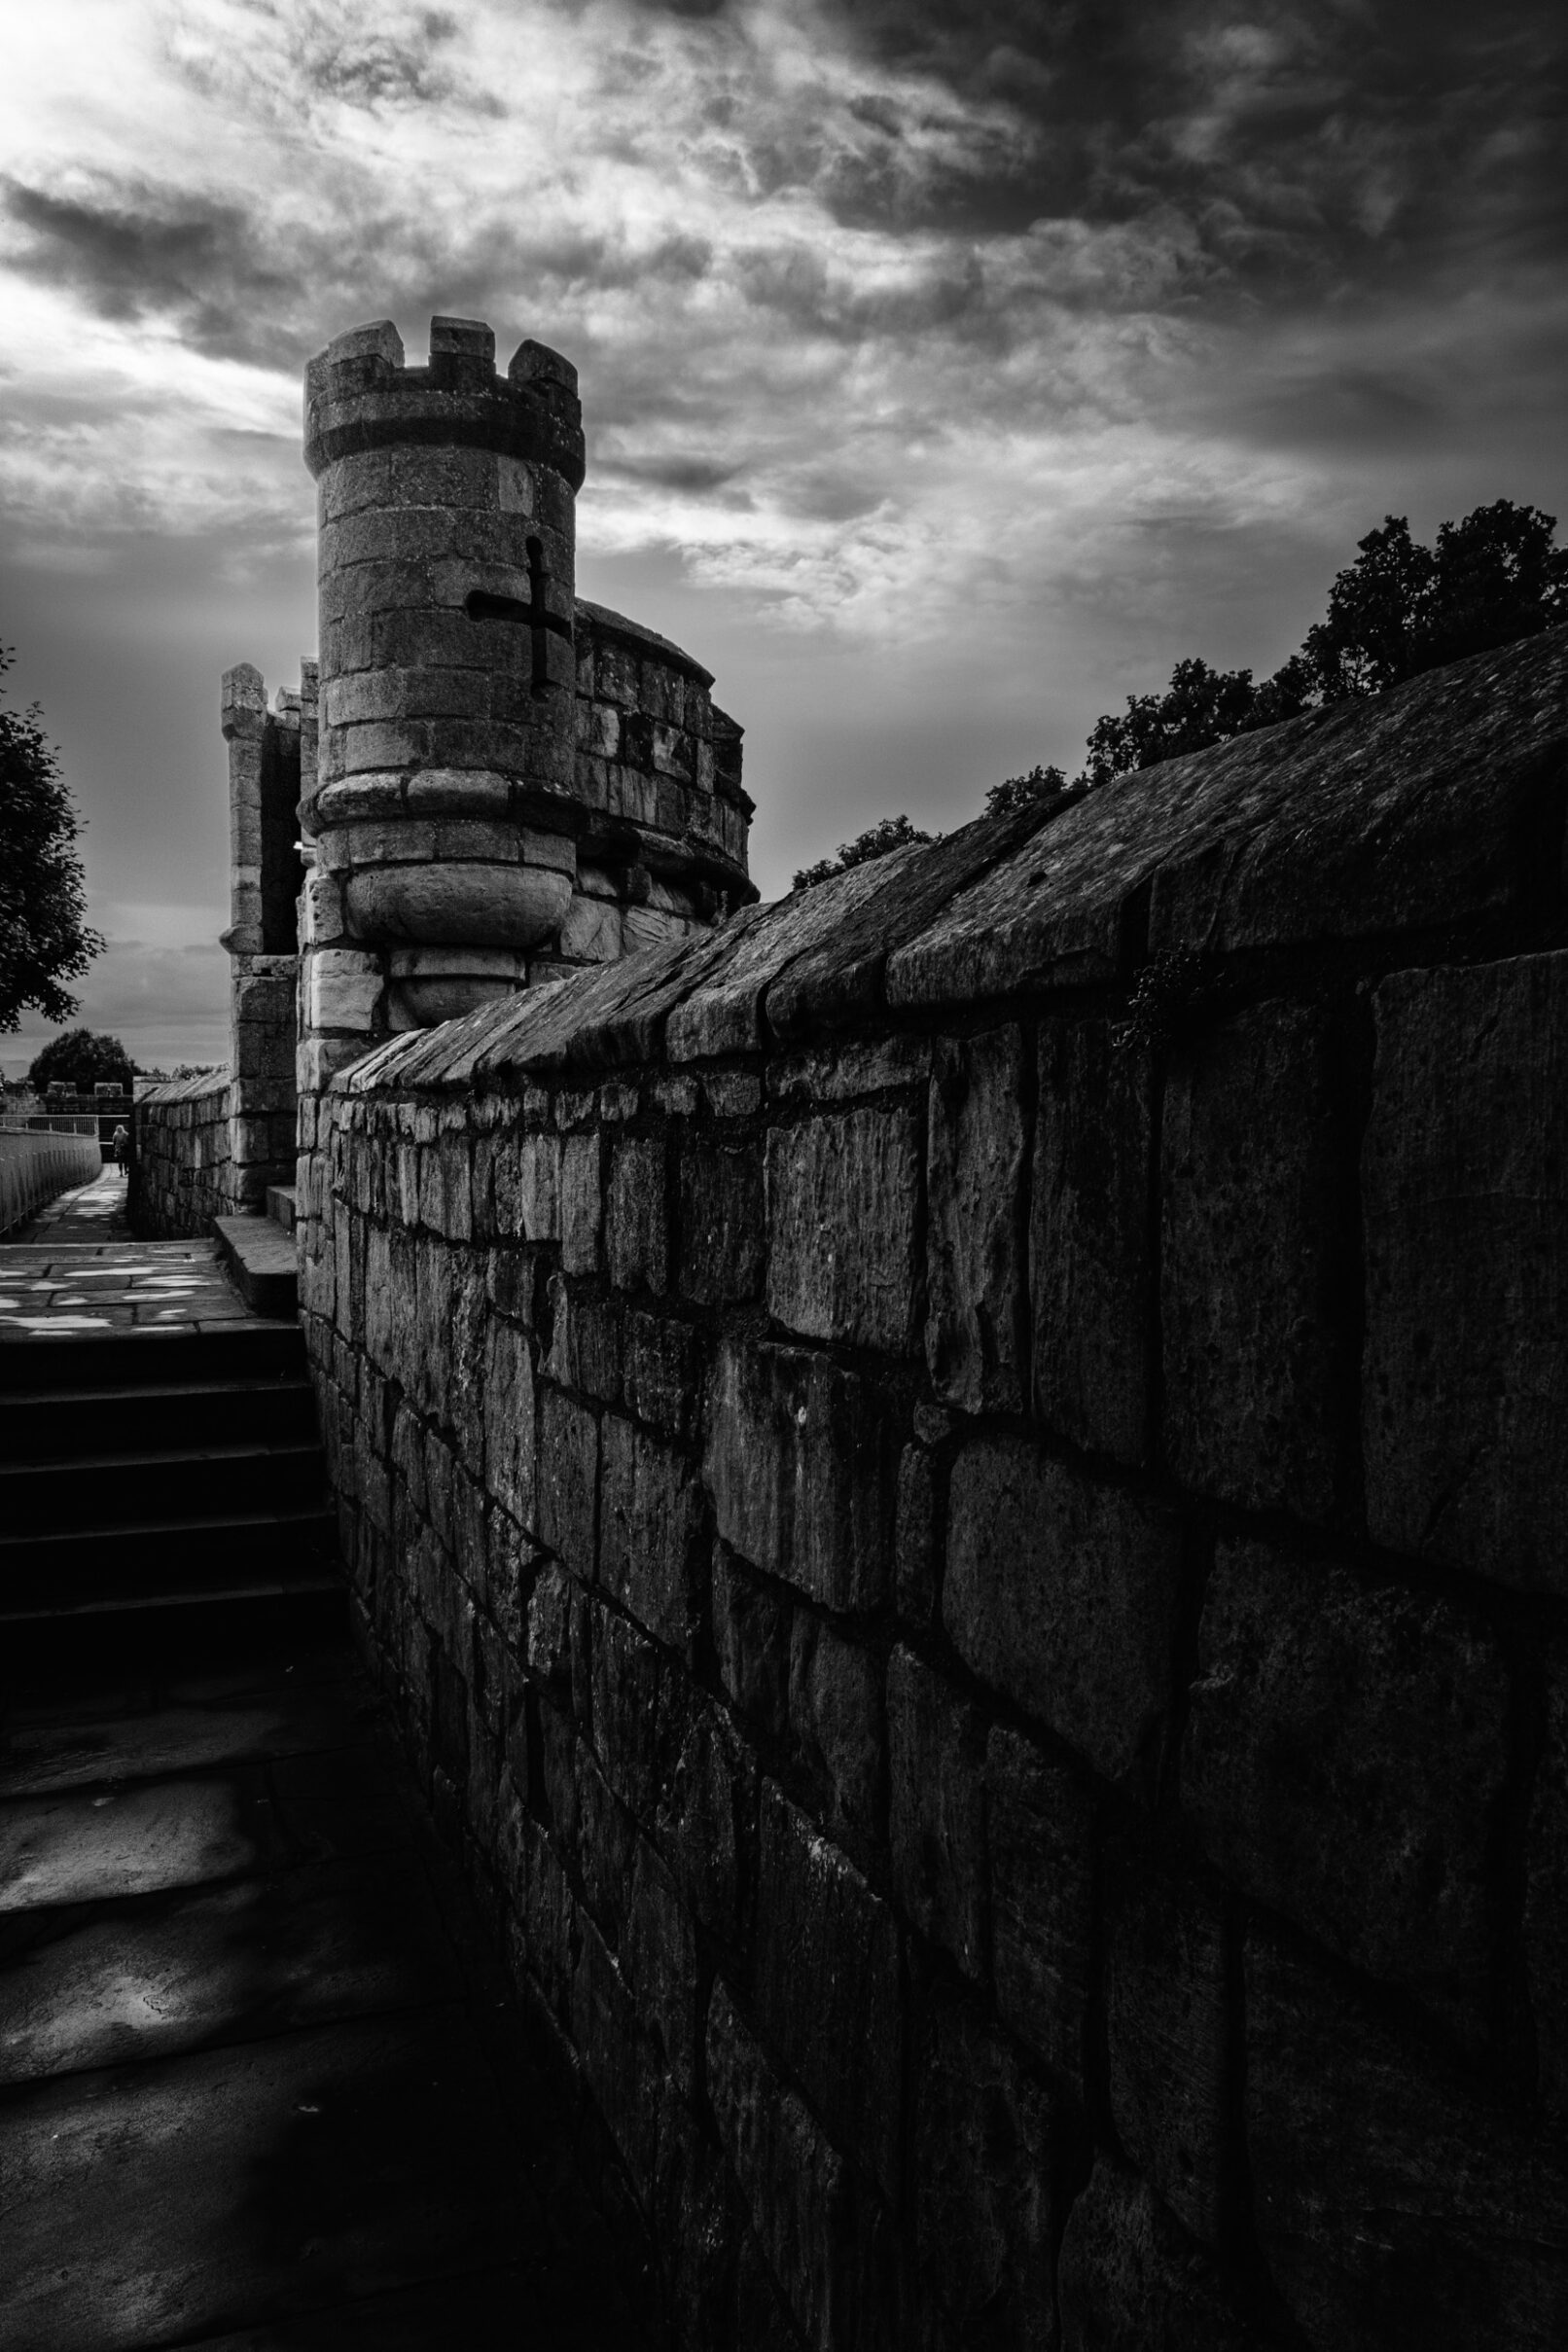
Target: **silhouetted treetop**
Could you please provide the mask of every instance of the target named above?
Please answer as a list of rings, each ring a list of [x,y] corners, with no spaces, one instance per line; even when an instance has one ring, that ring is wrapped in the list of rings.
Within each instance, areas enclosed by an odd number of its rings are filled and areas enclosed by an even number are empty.
[[[62,1033],[48,1043],[35,1057],[28,1071],[28,1082],[38,1093],[55,1082],[89,1092],[97,1084],[116,1084],[131,1088],[135,1070],[130,1056],[119,1038],[79,1027]]]
[[[1325,618],[1310,627],[1301,650],[1260,683],[1248,668],[1217,670],[1199,656],[1178,660],[1165,691],[1127,696],[1124,711],[1102,715],[1087,737],[1086,766],[1071,782],[1058,765],[1039,765],[989,789],[983,813],[994,817],[1227,741],[1315,708],[1380,692],[1419,672],[1538,632],[1568,617],[1568,552],[1554,548],[1555,518],[1534,507],[1501,499],[1441,526],[1432,549],[1412,540],[1407,517],[1390,516],[1358,543],[1357,559],[1335,576]],[[888,851],[932,837],[901,814],[872,826],[831,857],[795,873],[794,887],[806,887]]]
[[[1101,716],[1087,738],[1086,764],[1077,781],[1087,788],[1322,706],[1382,691],[1426,669],[1515,641],[1568,619],[1568,552],[1554,548],[1555,517],[1502,498],[1440,528],[1432,549],[1412,540],[1407,517],[1390,516],[1358,543],[1356,561],[1340,570],[1331,587],[1326,617],[1308,630],[1301,649],[1269,677],[1255,685],[1250,669],[1216,670],[1198,656],[1177,661],[1165,692],[1127,696],[1125,710]],[[1066,784],[1059,767],[1037,767],[991,789],[985,811],[994,814]]]
[[[51,1021],[64,1021],[76,1011],[76,1001],[61,983],[82,975],[104,943],[87,924],[84,873],[73,843],[81,827],[53,749],[43,732],[37,704],[20,713],[0,707],[0,1032],[16,1030],[23,1010],[31,1007]],[[0,646],[0,679],[15,658]]]
[[[915,827],[906,813],[880,820],[848,842],[840,845],[833,857],[794,873],[793,887],[799,889],[811,886],[908,844],[928,842],[938,837]]]

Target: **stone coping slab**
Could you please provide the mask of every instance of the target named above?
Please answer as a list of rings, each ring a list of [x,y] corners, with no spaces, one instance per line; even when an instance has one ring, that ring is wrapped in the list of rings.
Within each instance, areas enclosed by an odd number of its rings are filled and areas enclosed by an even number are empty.
[[[1147,957],[1187,949],[1216,956],[1474,924],[1532,905],[1558,804],[1568,742],[1568,626],[1418,676],[1387,694],[1315,712],[1016,815],[980,820],[944,840],[897,852],[765,908],[749,908],[704,939],[654,949],[384,1046],[332,1082],[352,1093],[485,1088],[526,1072],[600,1071],[667,1053],[681,1060],[753,1051],[873,1016],[1127,980]]]

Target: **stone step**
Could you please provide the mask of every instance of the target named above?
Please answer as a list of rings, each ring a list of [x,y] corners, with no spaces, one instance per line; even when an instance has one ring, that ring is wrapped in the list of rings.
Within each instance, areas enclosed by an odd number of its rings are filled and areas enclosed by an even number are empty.
[[[179,1596],[203,1596],[213,1602],[256,1592],[319,1591],[327,1581],[341,1588],[336,1564],[336,1515],[318,1504],[198,1519],[119,1523],[47,1532],[0,1532],[0,1624],[44,1617],[168,1605]]]
[[[308,1379],[297,1376],[151,1384],[147,1386],[42,1389],[8,1396],[0,1419],[0,1463],[42,1464],[166,1448],[175,1436],[188,1450],[230,1442],[266,1445],[315,1441],[315,1399]]]
[[[325,1484],[322,1453],[313,1432],[293,1443],[267,1444],[241,1436],[235,1423],[230,1443],[204,1447],[125,1449],[63,1460],[0,1463],[0,1530],[17,1534],[125,1525],[145,1521],[206,1521],[244,1510],[273,1510],[322,1502]]]
[[[280,1646],[303,1650],[343,1636],[347,1628],[347,1597],[340,1575],[335,1571],[287,1581],[263,1577],[235,1581],[223,1591],[150,1588],[139,1595],[41,1611],[0,1612],[0,1683],[18,1693],[32,1693],[44,1679],[67,1673],[73,1680],[96,1669],[123,1675],[128,1659],[155,1655],[161,1671],[181,1657],[256,1658]]]
[[[297,1309],[297,1257],[294,1237],[269,1216],[214,1217],[213,1228],[222,1258],[237,1290],[258,1314],[272,1316],[293,1315]]]
[[[126,1331],[104,1334],[41,1335],[0,1344],[0,1391],[9,1397],[27,1392],[145,1387],[303,1376],[306,1365],[303,1336],[296,1322],[246,1317],[217,1328]]]
[[[266,1195],[267,1216],[291,1236],[295,1231],[298,1222],[298,1197],[297,1187],[293,1185],[268,1186]]]

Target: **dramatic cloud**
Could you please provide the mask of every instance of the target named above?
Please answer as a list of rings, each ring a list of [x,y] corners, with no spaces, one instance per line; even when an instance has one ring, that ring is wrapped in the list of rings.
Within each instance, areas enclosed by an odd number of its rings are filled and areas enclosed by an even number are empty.
[[[270,640],[284,594],[308,643],[310,497],[297,456],[302,361],[348,322],[396,315],[413,353],[436,309],[558,343],[581,367],[590,453],[579,540],[597,593],[659,593],[649,618],[725,653],[721,691],[750,720],[762,873],[769,886],[888,788],[950,817],[1004,762],[1072,754],[1096,710],[1191,651],[1266,664],[1294,644],[1355,538],[1392,506],[1423,526],[1498,493],[1552,504],[1566,493],[1557,436],[1566,348],[1563,32],[1546,6],[1188,0],[731,0],[716,7],[610,0],[464,0],[445,10],[296,0],[83,0],[18,21],[1,96],[0,271],[8,288],[0,514],[19,575],[116,574],[129,544],[223,545],[222,581],[243,616],[247,567],[269,582],[254,625]],[[852,771],[813,783],[824,739],[770,712],[833,711]],[[863,719],[873,704],[904,748],[889,767]]]

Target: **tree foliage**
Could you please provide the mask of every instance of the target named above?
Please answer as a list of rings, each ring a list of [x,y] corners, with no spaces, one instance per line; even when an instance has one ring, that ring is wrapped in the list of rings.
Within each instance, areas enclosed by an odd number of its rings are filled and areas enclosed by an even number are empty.
[[[1255,685],[1250,670],[1218,671],[1197,656],[1177,662],[1165,692],[1127,696],[1125,710],[1101,716],[1087,739],[1086,765],[1076,782],[1086,788],[1323,706],[1383,691],[1426,669],[1517,640],[1568,619],[1568,552],[1554,548],[1555,517],[1502,498],[1440,528],[1432,549],[1412,540],[1407,517],[1390,516],[1358,543],[1357,556],[1333,581],[1325,618],[1308,630],[1301,649],[1271,676]],[[1061,789],[1066,781],[1059,767],[1037,767],[991,789],[984,804],[989,815]]]
[[[87,924],[83,868],[74,846],[80,824],[53,749],[43,732],[37,704],[22,712],[0,708],[0,1033],[17,1029],[22,1011],[32,1007],[50,1021],[65,1021],[76,1010],[76,1001],[62,983],[82,975],[104,943]],[[15,657],[0,647],[0,680]]]
[[[1306,662],[1297,655],[1270,678],[1255,686],[1250,669],[1218,671],[1196,656],[1177,662],[1165,694],[1128,696],[1124,713],[1102,715],[1089,735],[1084,781],[1092,786],[1108,781],[1113,775],[1203,748],[1296,715],[1310,706],[1313,687]]]
[[[1330,590],[1328,615],[1308,631],[1302,652],[1319,698],[1327,703],[1382,691],[1431,667],[1515,641],[1568,618],[1568,552],[1554,549],[1555,517],[1505,499],[1475,510],[1458,523],[1443,522],[1431,550],[1411,540],[1407,517],[1391,516],[1358,544],[1357,561],[1339,572]]]
[[[847,843],[840,845],[833,857],[794,873],[793,888],[806,888],[909,844],[929,842],[936,837],[915,827],[906,813],[880,820]]]
[[[80,1027],[59,1034],[41,1050],[28,1070],[28,1082],[40,1094],[53,1083],[62,1083],[78,1090],[90,1091],[97,1084],[117,1084],[130,1089],[135,1070],[128,1052],[118,1038]]]
[[[1101,716],[1087,738],[1086,766],[1071,782],[1057,765],[1039,765],[989,789],[983,813],[995,816],[1106,783],[1115,775],[1206,748],[1316,708],[1383,691],[1423,670],[1506,644],[1568,619],[1568,552],[1554,548],[1555,517],[1502,498],[1440,528],[1432,549],[1411,540],[1408,518],[1390,516],[1359,542],[1356,560],[1336,575],[1324,619],[1308,629],[1302,648],[1270,676],[1255,684],[1251,669],[1217,670],[1198,656],[1177,661],[1165,691],[1126,696],[1125,710]],[[873,825],[830,858],[795,873],[795,887],[805,887],[909,843],[932,838],[902,814]]]
[[[1006,779],[987,792],[983,812],[988,816],[997,816],[1051,800],[1071,788],[1061,766],[1053,765],[1037,765],[1024,774]]]

